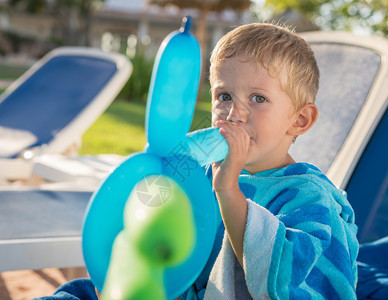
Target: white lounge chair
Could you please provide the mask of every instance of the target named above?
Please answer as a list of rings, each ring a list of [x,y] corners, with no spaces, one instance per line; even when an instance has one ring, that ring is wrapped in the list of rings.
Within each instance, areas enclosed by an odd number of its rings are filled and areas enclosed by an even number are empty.
[[[50,267],[72,267],[84,265],[82,254],[80,230],[82,226],[83,215],[93,191],[81,191],[61,189],[57,190],[52,190],[29,187],[0,187],[0,271],[31,269],[40,269]]]
[[[57,166],[70,165],[77,176],[82,177],[82,171],[89,166],[89,173],[94,172],[93,178],[83,177],[84,183],[83,188],[78,188],[76,184],[70,185],[65,181],[55,184],[43,185],[39,187],[0,186],[0,271],[23,269],[37,269],[50,266],[67,267],[82,265],[80,229],[85,208],[96,184],[120,157],[114,156],[104,156],[84,157],[81,164],[83,168],[73,168],[78,160],[65,161],[66,157],[60,155],[80,139],[85,130],[96,120],[115,98],[131,74],[132,65],[123,55],[104,52],[98,49],[74,47],[57,48],[48,54],[11,85],[0,97],[0,179],[6,180],[30,178],[34,167],[38,167],[37,171],[45,173],[45,161]],[[59,167],[47,173],[54,178],[61,175]],[[88,178],[90,185],[86,184]]]

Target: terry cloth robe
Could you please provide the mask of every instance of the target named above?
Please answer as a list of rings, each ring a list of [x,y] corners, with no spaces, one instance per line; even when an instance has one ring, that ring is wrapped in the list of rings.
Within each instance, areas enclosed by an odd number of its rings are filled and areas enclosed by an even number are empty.
[[[343,191],[337,189],[319,169],[306,163],[297,163],[283,168],[265,171],[252,175],[245,171],[240,174],[239,185],[248,202],[248,209],[243,248],[244,270],[240,265],[233,251],[228,235],[224,233],[221,246],[217,244],[217,238],[207,265],[197,281],[182,297],[189,299],[201,298],[212,299],[356,299],[355,287],[357,280],[357,271],[356,260],[358,252],[358,242],[356,238],[357,228],[354,222],[354,213]],[[208,275],[211,270],[207,283],[201,284]],[[211,173],[210,167],[207,173]]]

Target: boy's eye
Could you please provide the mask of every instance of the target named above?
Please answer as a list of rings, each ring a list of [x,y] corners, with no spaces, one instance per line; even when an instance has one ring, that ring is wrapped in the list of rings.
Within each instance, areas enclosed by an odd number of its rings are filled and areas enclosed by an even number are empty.
[[[217,100],[222,101],[230,101],[232,99],[230,95],[225,93],[221,93],[223,94],[219,94],[217,98]]]
[[[251,97],[251,100],[257,103],[263,103],[267,101],[268,100],[264,97],[259,95],[255,95]]]

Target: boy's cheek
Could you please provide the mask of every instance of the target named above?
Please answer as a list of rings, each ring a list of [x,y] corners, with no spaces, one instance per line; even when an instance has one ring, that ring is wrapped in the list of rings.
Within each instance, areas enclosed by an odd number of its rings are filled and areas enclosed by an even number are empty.
[[[228,110],[221,108],[217,107],[213,107],[212,110],[212,125],[215,126],[215,122],[219,120],[226,120],[228,115]]]

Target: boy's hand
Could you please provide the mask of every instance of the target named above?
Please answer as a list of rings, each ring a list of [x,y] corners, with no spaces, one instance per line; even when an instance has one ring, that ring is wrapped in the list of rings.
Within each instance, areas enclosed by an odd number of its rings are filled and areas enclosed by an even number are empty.
[[[240,125],[236,123],[228,121],[218,121],[214,124],[220,128],[220,133],[225,139],[229,147],[229,151],[223,162],[212,163],[213,175],[213,186],[216,191],[221,193],[224,191],[226,192],[232,189],[238,188],[238,178],[247,161],[250,139],[250,137],[246,130]]]
[[[228,121],[217,121],[215,126],[220,127],[220,132],[227,142],[229,149],[228,153],[224,161],[212,164],[213,176],[213,185],[219,204],[223,221],[232,245],[234,251],[242,267],[243,265],[243,244],[247,211],[247,201],[240,189],[238,183],[239,176],[247,161],[250,139],[250,137],[246,130],[239,124]]]

